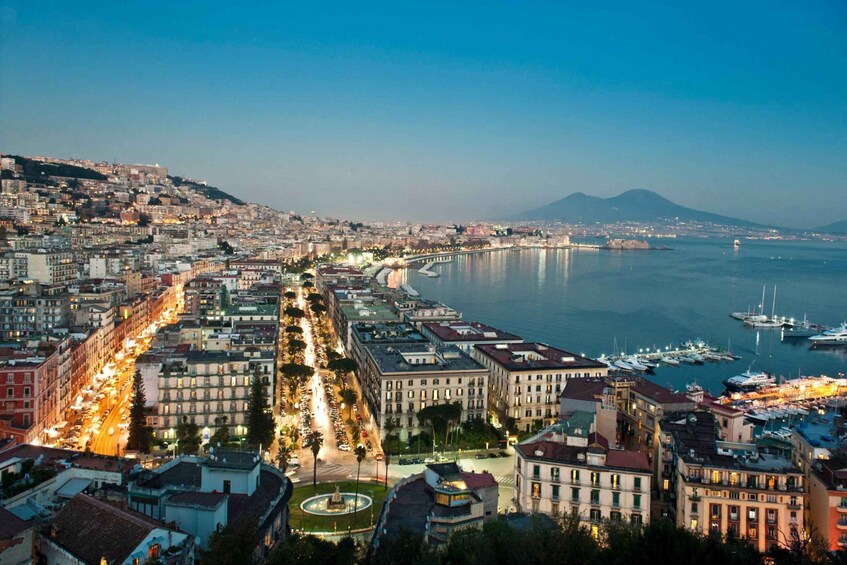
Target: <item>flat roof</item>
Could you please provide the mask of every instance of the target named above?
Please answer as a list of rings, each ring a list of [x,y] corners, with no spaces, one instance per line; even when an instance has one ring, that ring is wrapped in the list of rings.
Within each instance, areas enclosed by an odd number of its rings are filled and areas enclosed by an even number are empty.
[[[366,345],[365,349],[383,374],[402,373],[430,373],[442,371],[486,371],[485,367],[457,348],[452,346],[446,347],[439,347],[429,344],[399,344],[395,345]],[[433,362],[408,363],[409,356],[415,356],[426,361],[433,360]]]
[[[483,344],[475,345],[475,349],[493,360],[497,364],[510,371],[528,371],[540,369],[563,369],[592,368],[604,369],[608,367],[598,361],[540,343],[527,342],[529,343]]]
[[[522,337],[504,331],[478,322],[470,322],[458,321],[431,322],[423,324],[423,327],[444,342],[466,342],[505,341],[522,341]]]

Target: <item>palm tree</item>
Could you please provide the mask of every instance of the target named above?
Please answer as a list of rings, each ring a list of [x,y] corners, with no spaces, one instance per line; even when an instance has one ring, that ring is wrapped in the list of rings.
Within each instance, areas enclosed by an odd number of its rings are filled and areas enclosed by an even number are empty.
[[[317,461],[318,455],[323,444],[324,439],[320,431],[313,431],[310,436],[311,438],[311,443],[310,448],[313,455],[314,460],[313,479],[313,487],[316,487],[316,479]]]
[[[348,419],[352,418],[352,409],[358,399],[358,395],[355,390],[349,388],[345,388],[341,391],[340,395],[344,403],[346,404],[348,412]]]
[[[279,440],[279,451],[277,457],[279,464],[282,469],[284,474],[287,470],[291,456],[294,452],[294,446],[286,443],[285,439],[281,437]]]
[[[348,527],[348,531],[352,527],[352,523],[356,521],[355,520],[357,512],[358,504],[358,498],[360,474],[360,470],[362,461],[366,458],[366,451],[365,447],[360,444],[356,447],[354,451],[356,456],[358,467],[357,466],[356,489],[355,488],[356,495],[354,501],[354,511],[353,516],[350,527]]]

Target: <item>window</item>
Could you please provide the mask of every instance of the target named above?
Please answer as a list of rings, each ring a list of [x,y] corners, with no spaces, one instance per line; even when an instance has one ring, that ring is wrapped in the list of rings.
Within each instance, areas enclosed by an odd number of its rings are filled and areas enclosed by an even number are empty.
[[[593,504],[599,504],[600,492],[599,490],[591,490],[590,493],[590,503]]]
[[[619,489],[620,487],[620,475],[618,474],[612,474],[611,477],[611,485],[613,489]]]
[[[551,480],[555,482],[559,482],[560,473],[560,469],[557,467],[552,467],[551,470]]]
[[[30,391],[31,391],[30,387],[25,387],[24,390],[24,397],[30,397]]]
[[[636,509],[640,509],[641,507],[641,495],[633,495],[633,508]]]
[[[148,552],[148,559],[155,560],[159,559],[160,555],[160,544],[155,544],[150,546]]]
[[[592,472],[591,475],[591,484],[594,486],[599,486],[600,484],[600,473],[598,472]]]
[[[558,500],[559,498],[560,489],[559,485],[552,485],[551,490],[552,488],[552,499],[554,500]]]
[[[600,521],[602,518],[602,514],[600,509],[591,509],[590,512],[590,520],[594,522]]]
[[[622,520],[622,516],[621,512],[617,511],[611,511],[610,514],[610,521],[615,522],[621,522]]]
[[[615,507],[619,507],[620,505],[620,492],[613,492],[612,495],[612,506]]]
[[[572,469],[571,472],[571,482],[575,484],[579,484],[580,480],[580,471],[576,469]]]
[[[223,492],[226,493],[230,493],[231,491],[231,481],[229,480],[224,480],[223,483]]]
[[[777,522],[777,514],[775,509],[767,509],[767,515],[766,513],[767,518],[767,522],[772,524]]]
[[[739,519],[739,507],[737,506],[729,506],[729,520],[732,521],[738,521]]]
[[[533,478],[540,478],[540,465],[533,465]]]
[[[642,524],[642,516],[639,514],[635,514],[631,515],[631,524],[634,525],[638,525]]]
[[[534,498],[540,498],[541,496],[541,483],[537,482],[532,482],[531,485],[531,496]]]
[[[635,477],[634,479],[633,488],[636,492],[641,490],[641,477]]]
[[[748,508],[748,520],[751,521],[757,521],[757,509],[755,508]]]
[[[11,398],[14,397],[14,390],[12,387],[8,387],[7,390],[7,398]]]
[[[575,487],[572,487],[572,501],[577,502],[579,502],[580,498],[580,489]]]

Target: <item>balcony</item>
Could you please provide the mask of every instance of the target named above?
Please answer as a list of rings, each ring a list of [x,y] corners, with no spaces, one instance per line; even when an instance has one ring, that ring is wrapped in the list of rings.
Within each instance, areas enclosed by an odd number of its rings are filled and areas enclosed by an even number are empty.
[[[847,504],[840,504],[836,506],[838,512],[841,513],[847,513]]]
[[[836,522],[836,527],[840,530],[847,530],[847,521],[843,518]]]

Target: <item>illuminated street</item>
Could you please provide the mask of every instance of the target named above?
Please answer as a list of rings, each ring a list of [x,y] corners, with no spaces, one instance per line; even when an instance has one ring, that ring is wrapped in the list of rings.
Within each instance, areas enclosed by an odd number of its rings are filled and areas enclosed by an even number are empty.
[[[176,311],[168,310],[163,312],[160,318],[152,323],[139,334],[136,340],[128,340],[126,349],[118,353],[104,371],[105,378],[100,385],[99,390],[104,396],[99,402],[93,401],[84,420],[83,428],[84,432],[79,439],[79,447],[83,448],[87,447],[93,452],[106,455],[123,454],[128,437],[128,428],[132,389],[132,376],[135,370],[135,360],[148,350],[153,336],[159,327],[175,323],[177,318]]]

